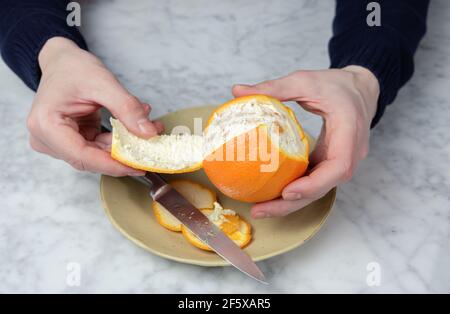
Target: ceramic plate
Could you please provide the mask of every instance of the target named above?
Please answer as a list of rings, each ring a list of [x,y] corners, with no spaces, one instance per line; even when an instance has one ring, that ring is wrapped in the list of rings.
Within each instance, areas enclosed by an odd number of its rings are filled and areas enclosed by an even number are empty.
[[[230,264],[214,253],[203,251],[189,244],[180,233],[170,231],[159,225],[156,221],[151,208],[151,200],[146,186],[129,177],[117,178],[102,175],[100,186],[102,202],[107,215],[114,226],[128,239],[139,246],[159,256],[180,262],[204,266],[225,266]],[[219,201],[225,208],[230,208],[236,211],[252,225],[253,235],[252,241],[244,250],[257,262],[289,251],[299,246],[309,239],[320,229],[330,212],[336,196],[336,189],[331,190],[328,194],[306,207],[285,217],[259,220],[252,219],[249,214],[250,204],[235,201],[218,192],[208,180],[203,171],[201,170],[192,173],[171,175],[163,175],[168,180],[186,178],[200,183],[216,190]],[[180,132],[189,128],[193,132],[201,132],[203,127],[214,108],[212,105],[185,109],[168,114],[160,119],[165,125],[167,131],[171,132],[175,126]]]

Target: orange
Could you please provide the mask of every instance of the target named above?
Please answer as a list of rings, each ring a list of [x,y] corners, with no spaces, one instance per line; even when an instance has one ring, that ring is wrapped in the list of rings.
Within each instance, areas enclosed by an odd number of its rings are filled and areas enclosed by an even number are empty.
[[[234,99],[224,104],[213,112],[202,135],[160,135],[147,139],[142,139],[132,134],[117,120],[112,119],[113,133],[111,157],[133,168],[160,173],[180,173],[198,170],[202,167],[210,180],[222,193],[234,199],[246,202],[261,202],[278,197],[285,186],[305,173],[308,165],[309,143],[307,138],[291,109],[272,97],[261,95],[252,95]]]
[[[308,165],[308,157],[309,143],[302,129],[291,110],[276,99],[261,95],[254,95],[234,99],[218,108],[209,121],[205,132],[207,133],[209,126],[213,124],[219,113],[239,104],[251,102],[257,106],[273,106],[289,120],[288,128],[280,127],[280,138],[284,132],[297,132],[302,146],[298,154],[289,153],[280,146],[273,143],[270,131],[267,125],[259,125],[254,129],[229,140],[206,157],[203,162],[203,168],[209,179],[222,193],[236,200],[247,202],[260,202],[270,200],[280,196],[283,188],[292,181],[304,174]],[[270,168],[268,160],[262,158],[263,153],[254,154],[265,150],[267,155],[274,156],[273,160],[278,160],[277,164],[264,172],[264,166]],[[246,147],[242,152],[242,142]],[[292,133],[285,136],[294,136]],[[237,158],[240,153],[242,158]],[[233,158],[225,158],[229,155]]]

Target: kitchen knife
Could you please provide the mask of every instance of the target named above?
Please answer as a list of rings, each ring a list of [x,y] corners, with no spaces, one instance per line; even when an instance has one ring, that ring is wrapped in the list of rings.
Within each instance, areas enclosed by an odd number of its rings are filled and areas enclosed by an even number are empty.
[[[263,283],[266,283],[264,275],[251,258],[200,211],[189,202],[159,175],[155,173],[147,172],[145,176],[141,177],[150,187],[150,194],[153,199],[158,202],[165,208],[200,239],[212,248],[214,251],[231,264],[249,276]]]
[[[227,236],[198,209],[189,202],[179,193],[168,184],[159,174],[148,172],[143,177],[133,177],[138,180],[147,184],[150,190],[150,195],[154,201],[158,202],[180,221],[184,225],[200,239],[208,245],[220,256],[226,260],[232,265],[244,273],[262,283],[267,284],[264,274],[252,260],[248,254],[246,253]],[[102,125],[104,129],[111,130],[108,115],[111,116],[109,112],[102,112]]]

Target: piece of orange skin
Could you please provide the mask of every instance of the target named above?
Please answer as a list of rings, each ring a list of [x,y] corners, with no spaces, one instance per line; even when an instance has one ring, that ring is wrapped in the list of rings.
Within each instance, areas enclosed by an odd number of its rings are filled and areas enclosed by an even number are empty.
[[[221,230],[226,234],[232,234],[239,229],[239,225],[242,220],[240,219],[238,215],[227,215],[224,217],[226,217],[228,221],[224,222],[221,226]]]
[[[296,122],[302,141],[305,146],[305,156],[290,156],[280,151],[270,142],[267,133],[262,133],[262,139],[266,139],[268,155],[275,149],[274,154],[278,154],[279,165],[276,172],[261,172],[261,166],[270,162],[258,160],[250,160],[249,155],[249,135],[250,131],[238,137],[245,137],[245,141],[239,141],[237,137],[224,144],[217,150],[205,158],[203,162],[203,168],[210,181],[224,194],[236,200],[253,203],[266,201],[279,197],[284,187],[294,180],[301,176],[306,172],[308,165],[308,160],[309,142],[302,129],[298,123],[293,112],[277,100],[263,95],[253,95],[239,98],[226,103],[217,109],[216,112],[220,112],[228,106],[236,103],[249,101],[254,98],[262,102],[269,100],[279,103],[289,114]],[[237,157],[237,143],[245,142],[246,147],[245,158],[241,162]],[[233,151],[234,158],[231,160],[226,160],[225,155],[226,147],[234,140]],[[223,156],[222,160],[214,160],[214,157],[221,148]],[[257,130],[259,139],[261,132],[265,132],[265,128],[261,125]],[[208,124],[212,121],[214,115],[209,119]]]
[[[200,240],[194,235],[190,232],[188,228],[183,225],[182,224],[181,230],[182,234],[187,241],[192,245],[200,249],[207,251],[213,251],[210,247]]]
[[[192,172],[198,170],[202,168],[202,163],[194,164],[193,166],[181,169],[169,169],[163,168],[149,167],[134,163],[129,161],[125,159],[118,153],[116,148],[112,146],[111,151],[111,157],[119,162],[128,166],[135,169],[146,171],[159,173],[172,174]]]
[[[170,174],[185,173],[197,171],[203,167],[204,162],[198,163],[186,168],[180,169],[171,169],[152,167],[145,166],[129,161],[125,159],[118,153],[117,148],[113,146],[111,149],[111,157],[116,160],[132,168],[152,172]],[[214,118],[214,114],[219,112],[223,110],[230,105],[235,104],[239,102],[245,102],[250,100],[255,99],[262,102],[268,101],[272,101],[277,103],[288,112],[291,117],[296,121],[300,133],[304,138],[304,134],[300,124],[297,121],[295,115],[292,110],[288,107],[284,105],[276,99],[266,95],[249,95],[247,96],[239,97],[234,99],[227,102],[222,105],[212,113],[207,122],[206,129]],[[306,150],[308,152],[308,146]]]
[[[169,230],[176,232],[181,232],[182,230],[182,224],[181,222],[178,226],[174,226],[165,222],[156,206],[157,202],[153,201],[152,204],[152,208],[156,219],[159,224]],[[202,210],[210,210],[210,208],[205,208],[203,209],[199,209]]]
[[[165,228],[172,231],[177,232],[181,232],[181,224],[177,226],[174,226],[170,224],[167,224],[163,218],[162,217],[159,210],[157,208],[157,202],[152,202],[152,208],[156,219],[159,224]]]
[[[251,225],[241,218],[239,218],[240,223],[244,224],[248,230],[250,232],[246,234],[242,234],[239,230],[231,234],[227,234],[228,237],[234,241],[241,240],[239,243],[234,242],[239,245],[239,247],[243,248],[247,246],[251,241],[252,237],[251,232]],[[191,244],[198,248],[203,250],[212,252],[213,251],[208,245],[203,242],[191,232],[190,232],[188,228],[183,225],[181,231],[186,240]],[[228,220],[231,215],[225,215]],[[223,231],[221,227],[222,232]]]
[[[214,202],[217,202],[217,196],[215,191],[203,185],[192,180],[186,179],[176,179],[170,181],[170,185],[177,191],[177,187],[181,186],[184,182],[195,185],[199,190],[203,190],[208,192],[212,197],[212,201],[210,205],[211,206],[205,207],[206,206],[201,206],[202,209],[210,209],[214,207]]]

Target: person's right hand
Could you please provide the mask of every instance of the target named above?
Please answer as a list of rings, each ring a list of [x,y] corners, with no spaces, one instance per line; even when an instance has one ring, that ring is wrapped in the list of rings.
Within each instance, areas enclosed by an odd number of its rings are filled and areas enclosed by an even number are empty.
[[[99,109],[104,106],[131,131],[138,136],[148,138],[162,131],[163,127],[159,121],[151,122],[148,118],[151,107],[147,104],[142,103],[125,89],[99,59],[90,53],[79,48],[76,44],[69,40],[61,37],[54,37],[47,41],[39,55],[39,64],[43,74],[26,123],[30,133],[30,145],[34,150],[66,161],[76,169],[102,173],[114,176],[142,176],[144,172],[126,166],[112,159],[109,152],[111,141],[111,133],[100,133],[100,116]]]

